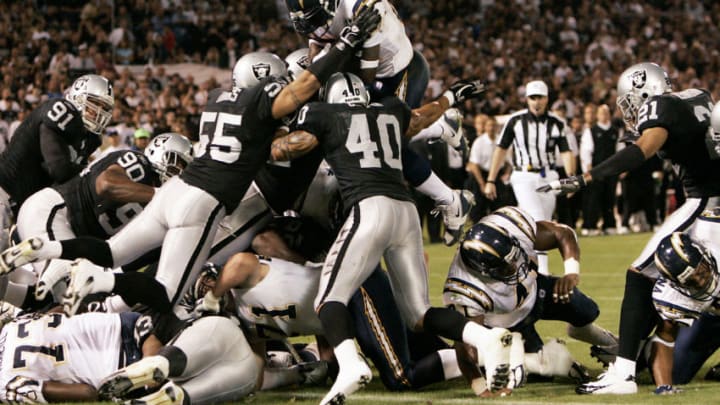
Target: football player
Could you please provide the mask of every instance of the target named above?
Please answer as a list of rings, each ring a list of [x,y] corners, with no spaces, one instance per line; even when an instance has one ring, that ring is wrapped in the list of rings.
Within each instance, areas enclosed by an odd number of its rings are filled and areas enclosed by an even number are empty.
[[[358,72],[370,94],[372,101],[381,101],[384,97],[394,95],[405,101],[412,109],[420,107],[429,79],[429,67],[421,52],[414,50],[396,11],[388,0],[286,0],[292,22],[297,32],[309,38],[311,61],[322,56],[321,50],[338,35],[345,21],[350,18],[363,6],[379,10],[382,20],[380,27],[364,44]],[[435,201],[438,211],[442,213],[445,226],[444,241],[448,246],[456,243],[462,232],[468,213],[474,202],[473,194],[466,190],[452,190],[432,171],[429,161],[408,148],[401,156],[406,178],[412,186]],[[449,134],[454,132],[460,135],[450,142],[453,147],[459,147],[461,138],[462,116],[455,110],[450,110],[430,131]],[[450,89],[456,94],[462,85],[457,83]],[[480,93],[485,89],[475,86]],[[455,100],[451,100],[451,105],[455,105]]]
[[[75,80],[71,87],[65,91],[65,97],[47,100],[29,114],[18,128],[6,149],[0,156],[0,230],[0,248],[7,248],[8,242],[6,229],[11,226],[13,216],[29,196],[45,187],[65,182],[77,174],[87,165],[88,157],[101,143],[100,137],[111,118],[114,102],[113,88],[107,79],[98,75],[84,75]]]
[[[461,243],[450,267],[443,291],[444,303],[476,322],[489,327],[501,327],[520,334],[525,343],[511,359],[512,374],[510,388],[519,387],[524,381],[525,371],[546,376],[570,376],[582,382],[589,380],[589,376],[583,366],[573,361],[566,347],[554,345],[546,348],[534,325],[540,319],[560,320],[568,323],[568,336],[610,349],[618,343],[612,334],[592,323],[600,316],[597,304],[577,288],[579,281],[579,247],[574,230],[566,226],[548,221],[535,221],[530,214],[516,207],[506,206],[495,211],[472,226]],[[538,273],[536,250],[558,249],[565,261],[565,276],[559,278]],[[466,377],[479,395],[485,387],[475,381],[481,377],[472,360],[475,356],[471,349],[464,345],[458,345],[458,359]]]
[[[252,393],[261,382],[262,359],[254,354],[237,323],[229,318],[214,316],[207,316],[195,321],[182,331],[155,355],[146,357],[105,377],[98,390],[102,399],[115,401],[132,399],[132,404],[158,404],[177,405],[222,403],[236,401]],[[139,398],[127,395],[136,389],[161,384],[161,388]]]
[[[369,276],[384,256],[395,298],[405,324],[411,328],[470,343],[485,353],[488,381],[504,385],[508,376],[507,359],[510,333],[503,329],[489,330],[475,323],[468,322],[458,313],[446,308],[430,308],[427,292],[426,265],[423,256],[421,231],[415,207],[402,178],[401,149],[410,120],[410,110],[406,104],[394,96],[369,105],[369,95],[359,77],[348,73],[336,73],[322,89],[322,102],[307,104],[298,114],[298,130],[316,138],[340,185],[345,221],[324,263],[315,305],[327,339],[332,346],[340,368],[336,381],[321,403],[325,404],[340,401],[369,382],[372,372],[360,358],[355,347],[352,323],[347,304],[352,295]]]
[[[298,79],[288,85],[284,61],[269,53],[251,53],[238,60],[233,70],[233,85],[231,91],[217,89],[210,95],[208,104],[201,117],[200,136],[205,152],[194,160],[181,174],[167,182],[139,216],[108,241],[86,238],[73,239],[60,242],[33,238],[27,240],[5,256],[4,262],[8,269],[38,259],[87,257],[98,265],[112,268],[133,261],[148,250],[163,246],[155,277],[139,272],[116,274],[91,269],[85,266],[74,268],[65,306],[67,313],[74,314],[85,295],[101,292],[116,292],[129,306],[141,301],[162,312],[170,311],[182,296],[189,281],[195,279],[206,260],[219,223],[226,213],[235,209],[270,153],[270,144],[281,119],[296,110],[317,91],[335,69],[340,66],[378,25],[378,12],[365,7],[343,32],[326,57],[310,66]]]
[[[538,190],[545,191],[575,192],[594,179],[603,179],[634,169],[656,153],[673,164],[681,180],[687,196],[687,201],[665,220],[627,271],[625,290],[621,311],[619,331],[620,344],[617,359],[602,377],[579,388],[578,393],[595,394],[629,394],[638,392],[635,377],[635,359],[642,338],[650,334],[656,323],[652,303],[652,288],[659,274],[652,258],[661,240],[674,231],[688,232],[702,244],[713,241],[696,237],[694,230],[698,216],[705,210],[720,206],[720,160],[717,153],[720,138],[710,136],[709,127],[713,101],[710,94],[704,90],[692,88],[672,93],[670,80],[664,69],[656,64],[647,62],[633,65],[621,74],[617,86],[617,103],[622,112],[628,129],[639,135],[635,143],[623,149],[587,173],[556,181]]]
[[[95,162],[79,175],[60,185],[43,189],[31,196],[19,210],[17,228],[20,237],[40,236],[49,240],[61,240],[84,236],[106,239],[118,232],[133,218],[139,214],[154,195],[158,187],[171,177],[180,173],[192,160],[192,145],[186,137],[173,133],[166,133],[154,137],[144,153],[130,150],[113,152]],[[53,260],[49,263],[43,262],[32,263],[36,274],[40,278],[35,291],[36,300],[44,301],[49,289],[68,275],[70,262],[66,260]],[[26,308],[22,301],[25,294],[10,284],[4,299],[17,306]],[[60,302],[64,288],[54,293],[56,302]]]

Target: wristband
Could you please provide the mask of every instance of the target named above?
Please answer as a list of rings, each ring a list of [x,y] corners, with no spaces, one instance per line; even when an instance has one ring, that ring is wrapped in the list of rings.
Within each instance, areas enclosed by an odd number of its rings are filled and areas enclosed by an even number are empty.
[[[496,181],[494,180],[486,180],[486,183],[493,184],[495,184]]]
[[[675,342],[670,342],[665,340],[661,338],[656,334],[651,338],[651,342],[656,342],[660,344],[669,348],[674,348],[675,344]]]
[[[449,90],[446,90],[443,94],[444,97],[448,99],[450,107],[451,106],[453,106],[455,104],[456,100],[453,92]]]
[[[369,60],[361,59],[360,64],[360,68],[362,69],[366,69],[377,68],[379,65],[379,60],[375,59],[376,60]]]
[[[565,275],[572,274],[579,274],[580,269],[580,265],[577,259],[573,258],[569,258],[564,261],[564,271]]]

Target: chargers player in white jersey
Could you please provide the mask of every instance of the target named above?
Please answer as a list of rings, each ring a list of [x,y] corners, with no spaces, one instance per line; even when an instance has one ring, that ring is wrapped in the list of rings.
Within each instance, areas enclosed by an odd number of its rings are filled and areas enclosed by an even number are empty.
[[[512,371],[510,388],[521,385],[524,378],[523,360],[528,372],[537,374],[571,376],[579,380],[589,379],[584,368],[574,362],[565,348],[553,345],[551,350],[543,348],[543,342],[534,327],[535,322],[541,319],[561,320],[569,323],[568,333],[571,337],[601,346],[612,346],[617,343],[613,335],[593,323],[599,314],[598,305],[576,288],[579,281],[579,248],[574,230],[567,226],[547,221],[535,221],[530,214],[516,207],[507,206],[493,212],[471,227],[461,244],[449,270],[443,294],[445,304],[454,308],[470,319],[490,327],[502,327],[521,334],[524,341],[524,351],[518,335],[514,336],[511,364]],[[565,260],[565,276],[561,278],[537,274],[537,248],[543,250],[558,249]],[[473,380],[473,389],[480,374],[468,359],[472,359],[473,353],[461,349],[457,357],[467,377]],[[481,383],[476,393],[481,394],[483,387]]]

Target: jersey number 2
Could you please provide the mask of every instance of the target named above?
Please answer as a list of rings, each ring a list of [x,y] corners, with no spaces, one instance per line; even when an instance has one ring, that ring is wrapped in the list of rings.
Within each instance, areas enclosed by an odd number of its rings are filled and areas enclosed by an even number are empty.
[[[359,161],[361,168],[381,168],[381,159],[376,156],[378,149],[378,144],[371,139],[370,131],[368,121],[366,115],[362,114],[354,114],[351,119],[351,123],[348,136],[345,145],[346,149],[351,153],[362,153],[362,157]],[[377,120],[380,142],[380,148],[382,152],[382,161],[391,168],[396,169],[401,169],[402,167],[400,156],[400,126],[395,116],[386,114],[380,114]],[[395,145],[395,151],[391,143],[391,138]]]

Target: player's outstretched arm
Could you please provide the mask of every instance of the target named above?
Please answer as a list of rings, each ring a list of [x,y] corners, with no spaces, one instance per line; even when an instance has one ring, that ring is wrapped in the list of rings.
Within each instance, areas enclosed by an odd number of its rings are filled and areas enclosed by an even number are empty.
[[[132,181],[127,175],[125,169],[116,164],[113,164],[103,171],[98,177],[95,185],[98,196],[105,200],[124,203],[132,202],[147,203],[151,200],[155,192],[154,188],[150,186]]]
[[[308,153],[318,146],[318,139],[312,134],[305,131],[299,130],[277,138],[273,141],[271,149],[271,158],[275,161],[287,161],[295,159]]]
[[[405,136],[412,137],[439,119],[446,110],[451,107],[468,99],[473,99],[478,97],[487,90],[485,83],[476,79],[462,80],[456,82],[438,99],[413,110],[410,124]]]

